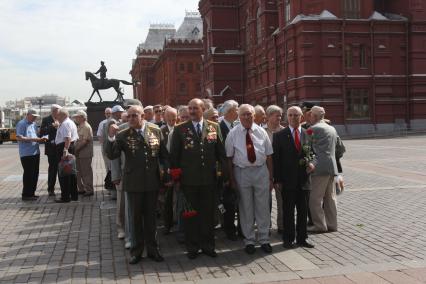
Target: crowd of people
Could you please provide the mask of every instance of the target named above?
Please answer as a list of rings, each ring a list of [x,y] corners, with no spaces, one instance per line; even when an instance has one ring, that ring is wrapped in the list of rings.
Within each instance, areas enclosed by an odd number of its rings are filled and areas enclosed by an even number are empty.
[[[130,264],[139,263],[145,249],[149,258],[158,262],[163,261],[157,231],[161,229],[164,235],[175,234],[177,241],[185,244],[188,258],[195,259],[201,253],[216,258],[215,241],[215,228],[222,228],[227,239],[234,241],[243,239],[247,255],[255,253],[257,244],[264,253],[271,253],[273,249],[270,244],[272,199],[275,195],[277,206],[276,224],[286,250],[299,246],[313,249],[314,245],[308,238],[308,232],[317,233],[338,231],[336,195],[343,190],[342,168],[340,160],[346,150],[335,129],[325,117],[325,109],[308,102],[288,108],[285,113],[279,106],[271,105],[265,108],[229,100],[215,107],[210,100],[194,98],[187,105],[177,107],[157,105],[143,107],[141,102],[135,99],[127,100],[124,106],[119,105],[105,109],[105,119],[99,124],[97,134],[107,172],[104,187],[117,202],[116,217],[117,236],[131,252]],[[27,116],[17,124],[17,135],[22,165],[24,170],[22,200],[35,200],[40,156],[38,143],[44,143],[49,164],[48,193],[53,197],[57,172],[70,157],[75,157],[76,170],[66,174],[59,174],[61,197],[56,202],[78,201],[78,193],[88,197],[94,194],[92,162],[93,152],[93,135],[85,111],[79,111],[71,120],[67,111],[59,106],[53,105],[51,116],[43,119],[39,134],[34,122],[38,115],[35,110],[29,110]],[[162,228],[156,223],[160,219]]]

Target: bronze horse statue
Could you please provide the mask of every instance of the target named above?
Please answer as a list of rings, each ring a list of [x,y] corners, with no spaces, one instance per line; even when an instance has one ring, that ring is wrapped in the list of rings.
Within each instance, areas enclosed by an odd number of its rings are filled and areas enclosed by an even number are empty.
[[[101,102],[102,102],[102,98],[99,92],[99,90],[103,90],[107,89],[112,88],[117,92],[117,96],[115,100],[114,101],[124,102],[124,94],[121,92],[120,87],[120,82],[126,85],[131,85],[135,84],[124,80],[112,79],[100,79],[96,77],[93,73],[89,72],[85,72],[85,76],[86,80],[90,79],[93,89],[93,91],[89,99],[89,103],[90,102],[95,92],[96,92],[99,97]]]

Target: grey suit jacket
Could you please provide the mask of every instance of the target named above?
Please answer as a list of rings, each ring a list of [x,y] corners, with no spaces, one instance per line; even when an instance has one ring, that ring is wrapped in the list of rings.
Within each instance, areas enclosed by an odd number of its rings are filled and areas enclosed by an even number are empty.
[[[321,121],[310,127],[313,131],[313,149],[315,156],[313,163],[315,166],[315,170],[312,175],[337,175],[338,173],[337,165],[335,157],[336,144],[338,140],[338,135],[334,127],[329,125],[323,121]]]

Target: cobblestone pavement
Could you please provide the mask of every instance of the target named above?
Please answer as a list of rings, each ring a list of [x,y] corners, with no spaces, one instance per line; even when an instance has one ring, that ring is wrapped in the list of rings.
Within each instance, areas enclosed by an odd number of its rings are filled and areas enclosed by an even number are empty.
[[[278,282],[283,283],[426,283],[426,155],[426,136],[415,136],[406,138],[344,141],[348,151],[343,160],[347,188],[339,198],[339,232],[310,236],[317,247],[310,249],[283,250],[273,222],[272,238],[273,254],[266,255],[259,251],[251,257],[244,253],[242,241],[233,242],[225,240],[223,232],[216,230],[218,257],[214,259],[202,256],[193,261],[186,259],[183,247],[176,242],[173,235],[164,236],[159,228],[160,243],[166,262],[158,264],[144,258],[140,264],[132,266],[127,264],[129,255],[116,235],[114,203],[101,187],[105,172],[98,146],[93,164],[96,184],[96,194],[92,197],[80,197],[80,202],[60,205],[47,196],[47,159],[43,156],[41,162],[41,172],[37,193],[42,197],[36,202],[22,202],[20,198],[22,172],[16,145],[6,144],[0,146],[0,283],[155,283],[159,282],[214,283]],[[273,218],[277,215],[274,202]]]

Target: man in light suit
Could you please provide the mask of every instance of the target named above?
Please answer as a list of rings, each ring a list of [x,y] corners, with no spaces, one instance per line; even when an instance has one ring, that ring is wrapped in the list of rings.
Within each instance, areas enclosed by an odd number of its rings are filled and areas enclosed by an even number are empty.
[[[313,148],[315,155],[313,163],[315,167],[315,171],[312,175],[312,188],[309,200],[309,205],[312,217],[313,226],[308,228],[309,231],[320,233],[330,231],[337,231],[337,207],[335,185],[334,179],[338,172],[335,156],[336,146],[339,138],[335,128],[327,124],[324,120],[325,112],[324,108],[315,105],[311,110],[311,129],[313,137]]]

